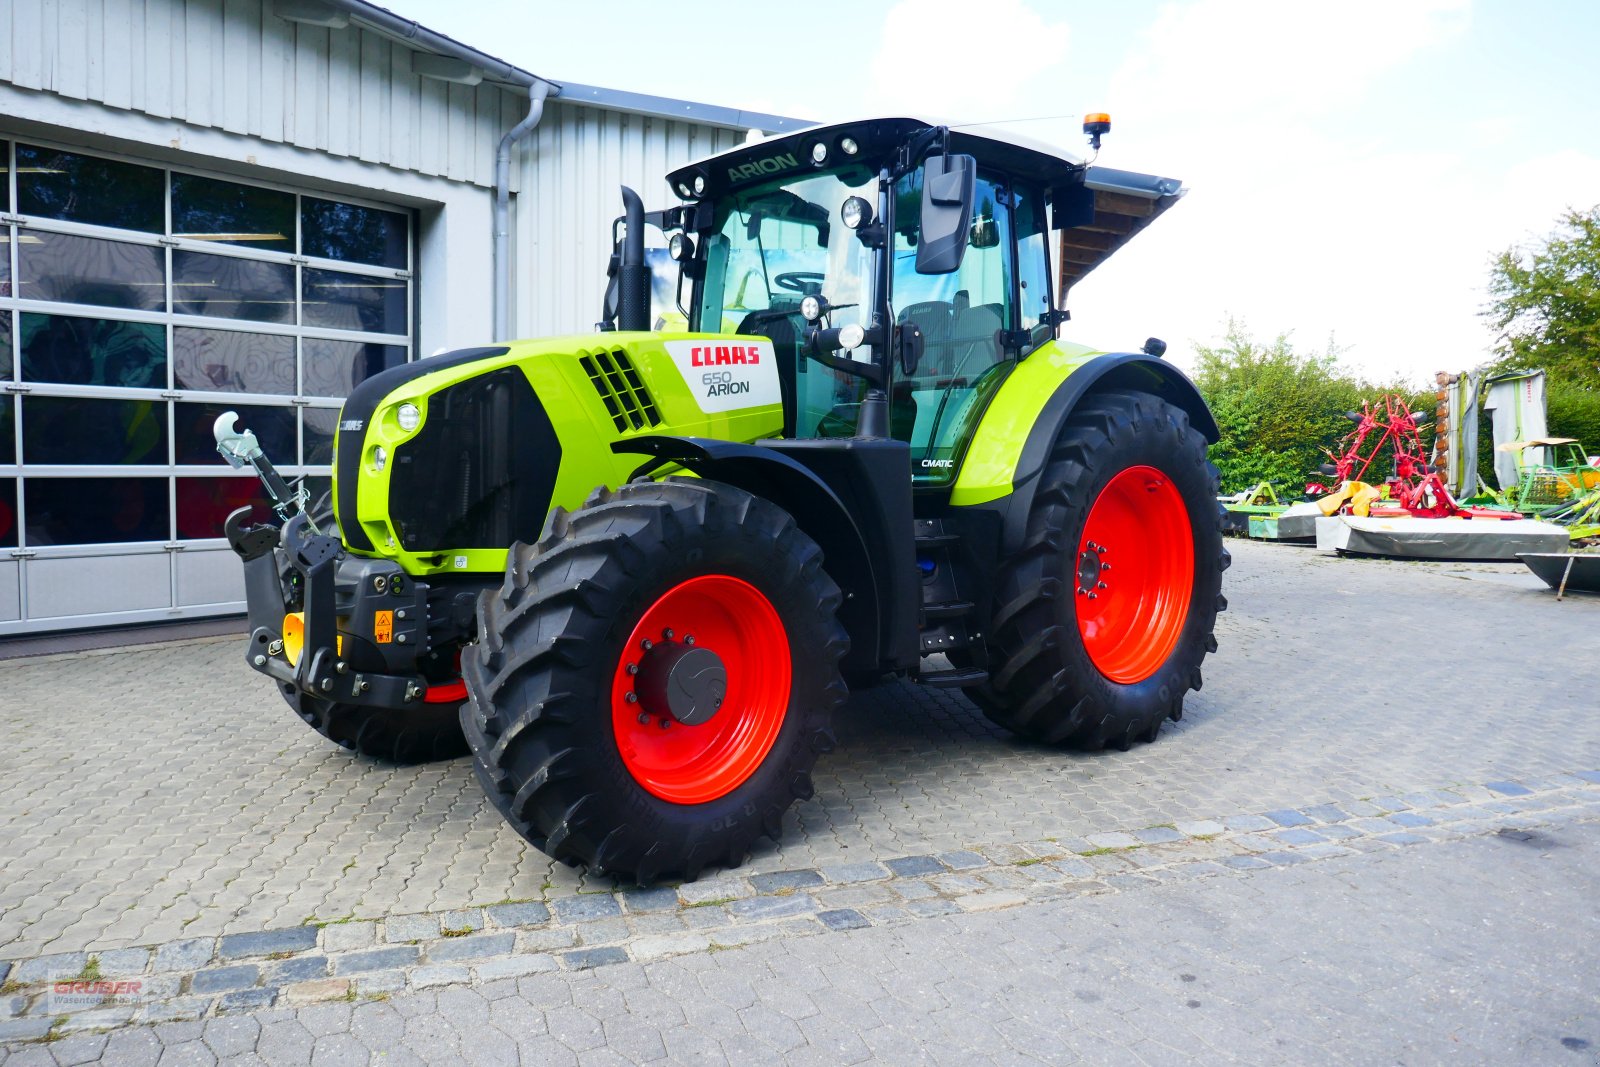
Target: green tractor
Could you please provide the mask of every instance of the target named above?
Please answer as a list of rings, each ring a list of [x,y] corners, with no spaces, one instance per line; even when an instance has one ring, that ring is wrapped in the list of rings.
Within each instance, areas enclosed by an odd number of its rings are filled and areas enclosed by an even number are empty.
[[[603,321],[595,334],[494,344],[425,358],[363,381],[340,412],[330,509],[308,507],[228,415],[216,427],[224,457],[257,468],[281,521],[257,523],[250,508],[229,516],[227,534],[247,573],[248,658],[310,726],[349,749],[399,762],[471,754],[486,794],[520,834],[552,857],[643,884],[741,864],[762,834],[778,840],[787,809],[813,794],[813,764],[835,744],[831,721],[850,689],[894,678],[964,690],[992,721],[1033,741],[1098,750],[1152,740],[1201,682],[1228,564],[1207,445],[1218,433],[1203,400],[1152,339],[1141,352],[1108,354],[1058,340],[1048,227],[1062,230],[1073,272],[1086,272],[1179,196],[1176,181],[1096,168],[1049,145],[902,117],[823,126],[746,144],[668,175],[683,203],[651,213],[625,188]],[[658,229],[671,257],[646,255],[649,228]]]

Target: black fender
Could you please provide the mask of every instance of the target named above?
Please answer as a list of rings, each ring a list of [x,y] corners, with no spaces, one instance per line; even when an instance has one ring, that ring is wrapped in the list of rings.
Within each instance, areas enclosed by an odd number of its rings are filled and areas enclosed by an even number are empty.
[[[845,595],[838,615],[852,642],[843,664],[847,670],[871,671],[901,669],[917,661],[914,650],[907,664],[899,620],[904,611],[884,611],[904,599],[902,583],[893,582],[894,571],[873,548],[896,537],[905,547],[908,575],[914,571],[911,544],[909,453],[899,460],[897,473],[905,488],[904,530],[863,530],[856,512],[812,466],[793,457],[808,445],[843,445],[847,442],[795,442],[778,440],[748,444],[713,439],[659,435],[625,439],[612,444],[613,453],[651,455],[655,460],[639,468],[636,478],[672,462],[701,477],[735,486],[783,507],[824,552],[824,568]],[[914,620],[909,639],[915,648]],[[880,520],[873,525],[888,527],[891,523]]]
[[[1093,358],[1068,375],[1049,398],[1028,433],[1013,476],[1013,491],[1007,496],[984,507],[1002,512],[1002,553],[1009,556],[1023,545],[1027,519],[1042,471],[1067,420],[1087,395],[1112,389],[1131,390],[1153,394],[1182,410],[1210,445],[1219,439],[1220,431],[1199,390],[1181,370],[1159,358],[1143,353],[1110,353]]]

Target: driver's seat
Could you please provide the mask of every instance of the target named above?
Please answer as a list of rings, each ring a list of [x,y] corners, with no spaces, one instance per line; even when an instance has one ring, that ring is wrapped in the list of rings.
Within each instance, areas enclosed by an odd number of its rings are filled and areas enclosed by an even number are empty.
[[[766,337],[772,341],[777,361],[783,410],[783,437],[794,438],[797,413],[795,389],[801,334],[795,323],[799,311],[778,315],[772,311],[757,311],[749,312],[740,323],[736,331],[740,335]]]

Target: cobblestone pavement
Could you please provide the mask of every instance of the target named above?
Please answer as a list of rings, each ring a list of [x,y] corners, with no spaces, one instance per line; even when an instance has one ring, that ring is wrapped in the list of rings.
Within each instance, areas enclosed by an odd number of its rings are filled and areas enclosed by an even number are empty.
[[[1190,696],[1186,720],[1129,753],[1071,754],[1020,743],[987,723],[960,694],[896,684],[856,695],[840,715],[840,747],[820,765],[816,798],[791,812],[782,845],[757,854],[746,872],[805,869],[1198,820],[1504,779],[1524,780],[1600,766],[1600,726],[1590,689],[1573,681],[1580,664],[1600,662],[1600,598],[1555,600],[1518,567],[1400,564],[1336,559],[1293,547],[1239,543],[1225,589],[1232,604],[1218,628],[1223,650],[1208,662],[1205,691]],[[522,843],[486,805],[465,761],[405,770],[349,756],[306,729],[244,663],[236,640],[0,663],[0,857],[0,960],[126,948],[329,921],[459,909],[512,900],[556,901],[596,888]]]
[[[555,965],[482,975],[479,983],[348,998],[0,1046],[0,1067],[57,1067],[94,1061],[116,1064],[366,1064],[859,1063],[1320,1064],[1353,1063],[1592,1064],[1600,1061],[1600,974],[1592,965],[1600,918],[1591,896],[1600,874],[1600,790],[1575,807],[1502,782],[1508,801],[1476,805],[1481,832],[1428,837],[1438,831],[1345,838],[1339,854],[1289,861],[1264,851],[1241,865],[1203,861],[1147,869],[1137,884],[1107,876],[1094,894],[1051,894],[1025,900],[985,900],[883,925],[852,922],[809,936],[774,936],[746,946],[638,962],[620,955]]]

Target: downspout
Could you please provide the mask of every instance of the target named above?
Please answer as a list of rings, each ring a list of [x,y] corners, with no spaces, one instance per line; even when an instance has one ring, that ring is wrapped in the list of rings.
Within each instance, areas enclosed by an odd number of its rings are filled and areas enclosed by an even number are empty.
[[[515,296],[512,283],[509,220],[509,203],[512,153],[514,146],[531,132],[540,122],[550,85],[541,80],[529,86],[529,109],[525,117],[502,137],[496,150],[494,184],[493,234],[493,341],[498,342],[509,340],[511,332],[511,313]]]

